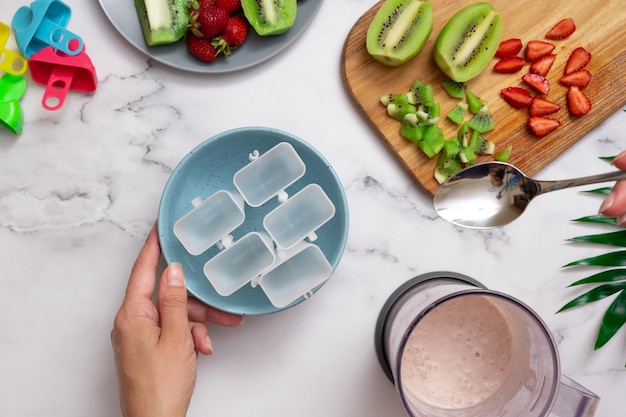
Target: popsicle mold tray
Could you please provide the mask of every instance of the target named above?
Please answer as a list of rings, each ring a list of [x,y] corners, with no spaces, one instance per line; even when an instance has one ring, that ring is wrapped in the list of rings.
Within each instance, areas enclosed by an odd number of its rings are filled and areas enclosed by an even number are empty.
[[[291,144],[281,141],[261,155],[254,149],[249,155],[249,163],[233,174],[233,188],[217,190],[203,200],[199,195],[191,203],[192,208],[173,224],[173,233],[190,255],[207,257],[203,270],[204,275],[219,295],[227,297],[246,285],[261,288],[274,307],[283,308],[301,297],[308,298],[314,289],[330,277],[333,268],[319,247],[314,244],[317,238],[316,231],[335,215],[335,207],[320,185],[311,182],[289,196],[285,190],[305,175],[306,166]],[[234,238],[250,213],[263,208],[262,230],[249,230],[238,238]],[[207,250],[215,245],[220,250],[210,258]]]

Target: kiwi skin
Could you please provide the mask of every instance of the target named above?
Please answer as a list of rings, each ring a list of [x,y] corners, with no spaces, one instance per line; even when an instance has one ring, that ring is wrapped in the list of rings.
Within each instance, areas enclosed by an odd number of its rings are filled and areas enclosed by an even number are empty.
[[[494,57],[502,36],[503,26],[503,21],[499,12],[488,2],[477,2],[469,5],[460,10],[444,25],[435,42],[434,53],[434,59],[441,70],[451,79],[457,82],[466,82],[473,78],[483,71]]]
[[[414,57],[422,50],[432,31],[433,25],[432,3],[428,1],[414,0],[386,0],[377,12],[369,26],[366,37],[366,47],[369,54],[376,60],[388,66],[400,66]]]

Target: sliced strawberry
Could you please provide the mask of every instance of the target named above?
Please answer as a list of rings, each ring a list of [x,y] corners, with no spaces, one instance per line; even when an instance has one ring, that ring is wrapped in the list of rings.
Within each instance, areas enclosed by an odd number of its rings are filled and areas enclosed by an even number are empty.
[[[588,113],[591,109],[591,103],[589,99],[585,94],[579,87],[575,86],[568,87],[567,99],[568,107],[571,114],[575,116],[582,116]]]
[[[533,62],[551,53],[555,49],[554,45],[548,42],[537,40],[532,40],[527,43],[525,51],[525,56],[528,61]]]
[[[560,78],[559,82],[564,85],[569,86],[576,86],[582,88],[586,87],[590,83],[591,79],[591,73],[587,70],[583,69],[575,72],[573,72]]]
[[[544,76],[546,76],[550,70],[556,58],[556,55],[551,53],[533,62],[530,67],[530,72]]]
[[[556,103],[541,97],[534,97],[531,101],[529,107],[529,114],[532,116],[543,116],[547,115],[552,114],[560,110],[561,106]]]
[[[545,136],[550,133],[557,129],[561,124],[558,120],[551,118],[543,116],[531,116],[528,120],[527,125],[531,132],[536,136],[541,137]]]
[[[523,108],[529,105],[532,98],[531,94],[526,90],[520,87],[508,87],[501,90],[500,94],[503,99],[510,105],[515,108]]]
[[[572,34],[576,29],[575,21],[571,18],[566,18],[561,20],[546,33],[546,38],[552,40],[558,40],[566,38]]]
[[[547,78],[539,74],[527,73],[522,77],[522,81],[529,86],[541,94],[546,95],[550,92],[550,86],[549,82]]]
[[[498,58],[504,58],[516,56],[521,50],[523,45],[521,39],[514,38],[504,40],[500,43],[495,55]]]
[[[564,70],[564,75],[567,75],[582,69],[590,62],[591,58],[591,54],[582,47],[578,47],[572,51],[569,57]]]
[[[500,59],[494,66],[494,71],[500,73],[514,73],[520,71],[523,67],[525,63],[524,59],[517,56],[509,57]]]

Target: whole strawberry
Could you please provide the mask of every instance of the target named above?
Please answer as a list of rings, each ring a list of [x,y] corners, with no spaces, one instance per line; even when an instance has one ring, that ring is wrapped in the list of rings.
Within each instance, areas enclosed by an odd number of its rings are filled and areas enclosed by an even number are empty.
[[[233,15],[235,13],[240,11],[241,9],[241,1],[239,0],[215,0],[215,5],[220,8],[221,8],[226,11],[229,15]]]
[[[194,1],[190,9],[190,24],[192,33],[199,37],[211,38],[220,34],[225,28],[229,18],[228,14],[225,10],[218,7],[211,1],[205,0]]]
[[[187,48],[192,55],[201,60],[207,62],[214,62],[221,51],[217,48],[212,44],[211,39],[206,38],[197,36],[192,33],[188,33],[186,38],[186,42]]]
[[[234,16],[229,18],[228,22],[221,35],[224,39],[227,44],[232,48],[239,46],[244,43],[247,37],[248,33],[248,22],[244,17],[240,16]]]

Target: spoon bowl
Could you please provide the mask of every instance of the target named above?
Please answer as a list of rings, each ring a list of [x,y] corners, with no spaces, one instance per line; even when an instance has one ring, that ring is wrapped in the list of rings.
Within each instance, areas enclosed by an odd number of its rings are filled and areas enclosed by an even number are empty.
[[[524,211],[532,199],[539,195],[552,191],[596,183],[611,181],[626,180],[626,171],[617,171],[591,176],[567,180],[553,181],[536,180],[526,176],[516,167],[507,163],[494,161],[473,165],[460,171],[452,176],[439,187],[434,197],[434,207],[438,215],[449,222],[459,226],[476,229],[485,229],[503,226],[517,219]]]

